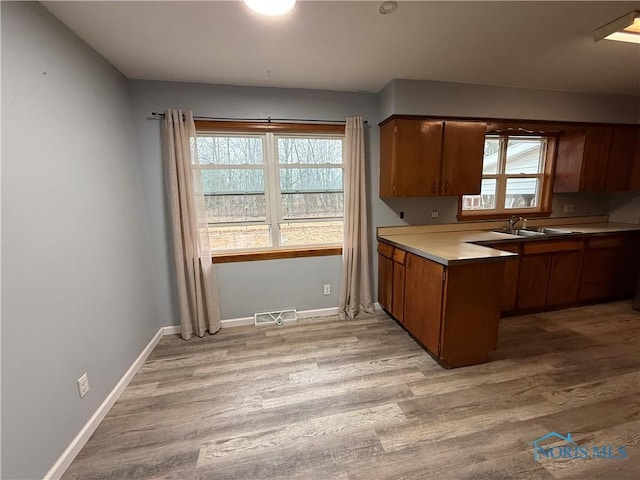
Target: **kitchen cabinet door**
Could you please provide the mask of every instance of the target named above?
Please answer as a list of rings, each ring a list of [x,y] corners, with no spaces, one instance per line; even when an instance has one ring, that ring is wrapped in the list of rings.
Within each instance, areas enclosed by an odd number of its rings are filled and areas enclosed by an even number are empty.
[[[381,126],[380,179],[380,197],[412,197],[433,196],[439,194],[442,145],[443,122],[412,119],[394,119]]]
[[[576,302],[579,283],[579,278],[581,263],[581,251],[570,251],[552,254],[549,279],[546,305],[551,306],[568,305]]]
[[[613,131],[612,127],[587,127],[584,131],[563,133],[559,138],[554,185],[554,192],[604,191],[606,189],[607,169]]]
[[[613,132],[607,167],[606,186],[606,190],[610,192],[630,190],[631,185],[631,181],[634,165],[634,159],[638,128],[633,126],[618,126],[613,128]]]
[[[486,123],[478,122],[457,122],[447,121],[444,125],[444,132],[442,154],[442,168],[440,188],[440,194],[444,196],[456,196],[468,194],[480,194],[481,190],[482,171],[484,150],[484,144],[486,132]]]
[[[640,191],[640,126],[636,128],[636,144],[633,163],[629,181],[628,190],[635,191]]]
[[[539,254],[537,255],[526,255],[522,257],[520,261],[517,294],[517,310],[540,308],[546,306],[547,294],[547,288],[551,263],[551,254]]]
[[[584,301],[604,300],[620,298],[628,298],[633,295],[640,268],[640,241],[637,234],[630,233],[628,234],[617,234],[591,238],[587,240],[584,255],[579,291],[579,300]]]
[[[503,280],[504,262],[488,262],[486,263],[455,264],[448,267],[446,277],[444,303],[443,308],[440,358],[444,364],[453,367],[471,365],[488,361],[490,352],[496,349],[500,314],[500,302],[501,298],[499,288]]]
[[[435,355],[439,355],[440,349],[440,336],[444,275],[444,266],[412,254],[408,253],[406,258],[405,275],[405,293],[404,324],[408,331],[425,347]]]
[[[379,243],[378,250],[378,302],[383,309],[390,311],[392,307],[393,270],[393,261],[391,258],[392,247],[386,244]]]
[[[520,257],[516,257],[505,260],[504,265],[504,273],[502,286],[501,305],[501,312],[507,312],[514,311],[516,307],[517,290],[518,284]],[[494,249],[516,253],[520,254],[520,243],[510,243],[508,244],[491,244],[486,246]]]
[[[403,249],[394,248],[393,257],[393,277],[392,300],[391,313],[397,320],[403,323],[404,319],[405,284],[405,265],[406,253]]]
[[[611,145],[613,130],[611,127],[588,127],[585,141],[583,165],[580,180],[580,191],[605,191],[606,187],[606,174],[608,167],[608,162]]]

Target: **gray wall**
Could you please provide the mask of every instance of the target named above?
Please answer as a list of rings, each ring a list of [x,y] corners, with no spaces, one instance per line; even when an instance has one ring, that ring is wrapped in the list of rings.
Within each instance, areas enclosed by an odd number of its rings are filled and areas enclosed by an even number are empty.
[[[611,194],[609,198],[608,207],[610,214],[610,221],[614,222],[631,223],[640,224],[640,194],[634,193],[621,193]]]
[[[640,110],[640,97],[633,97],[618,95],[603,95],[517,88],[476,85],[430,81],[394,80],[382,90],[390,100],[383,103],[386,108],[392,103],[393,114],[433,115],[471,117],[589,122],[637,123]],[[381,111],[385,118],[389,116],[387,111]]]
[[[172,285],[175,273],[171,261],[171,248],[167,234],[168,226],[160,148],[159,122],[149,118],[152,111],[163,111],[168,108],[191,109],[196,116],[208,116],[242,118],[281,118],[343,120],[349,115],[360,115],[370,122],[367,131],[367,173],[370,183],[377,180],[378,139],[376,95],[372,94],[213,85],[144,81],[131,81],[130,85],[134,108],[134,120],[139,139],[147,208],[152,241],[151,248],[160,315],[164,325],[178,324],[175,291]],[[235,263],[216,266],[219,287],[222,319],[230,319],[248,316],[260,311],[294,307],[300,310],[336,307],[340,273],[340,256]],[[389,222],[384,216],[385,207],[377,198],[377,187],[370,189],[370,206],[378,223]],[[332,283],[332,295],[324,297],[322,289],[323,283]]]
[[[1,2],[2,92],[2,479],[42,478],[100,405],[159,328],[147,248],[149,237],[143,213],[142,183],[126,80],[35,2]],[[76,379],[88,371],[91,390],[83,400],[78,397]]]

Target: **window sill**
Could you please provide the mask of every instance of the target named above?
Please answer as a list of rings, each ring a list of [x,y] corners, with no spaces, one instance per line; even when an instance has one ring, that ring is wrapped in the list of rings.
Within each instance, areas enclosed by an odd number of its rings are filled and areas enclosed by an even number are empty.
[[[325,256],[333,256],[342,254],[342,246],[327,246],[325,247],[306,247],[284,248],[244,252],[226,252],[214,253],[211,261],[215,264],[266,260]]]
[[[500,213],[489,213],[483,214],[479,213],[473,214],[460,214],[456,217],[458,221],[467,221],[490,220],[508,220],[512,216],[521,216],[528,219],[530,218],[549,217],[553,212],[525,212],[521,210],[507,213],[504,212]]]

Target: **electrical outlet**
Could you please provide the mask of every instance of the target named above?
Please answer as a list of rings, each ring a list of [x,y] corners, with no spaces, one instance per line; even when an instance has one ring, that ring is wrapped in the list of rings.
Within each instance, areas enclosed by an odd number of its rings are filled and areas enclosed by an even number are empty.
[[[88,377],[87,373],[85,373],[77,380],[79,393],[81,398],[84,398],[89,391],[90,389],[88,381]]]
[[[326,296],[331,294],[331,286],[330,284],[326,284],[324,285],[323,294]]]
[[[574,211],[574,205],[571,203],[566,203],[564,204],[563,205],[563,213],[573,213]]]
[[[439,217],[439,211],[435,209],[431,211],[431,218],[434,219]]]

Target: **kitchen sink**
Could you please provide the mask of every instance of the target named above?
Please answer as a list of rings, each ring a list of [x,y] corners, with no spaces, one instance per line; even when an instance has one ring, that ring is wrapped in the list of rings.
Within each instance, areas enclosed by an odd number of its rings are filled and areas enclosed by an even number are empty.
[[[533,230],[523,229],[515,229],[511,230],[505,229],[499,230],[494,230],[495,233],[501,233],[518,236],[529,237],[542,236],[546,235],[545,233]]]
[[[540,227],[535,230],[546,235],[564,235],[573,233],[573,232],[569,230],[550,228],[544,227]]]
[[[573,233],[572,231],[568,230],[551,228],[543,227],[532,229],[506,229],[494,230],[494,232],[507,234],[516,236],[529,237],[535,237],[549,235],[565,235]]]

